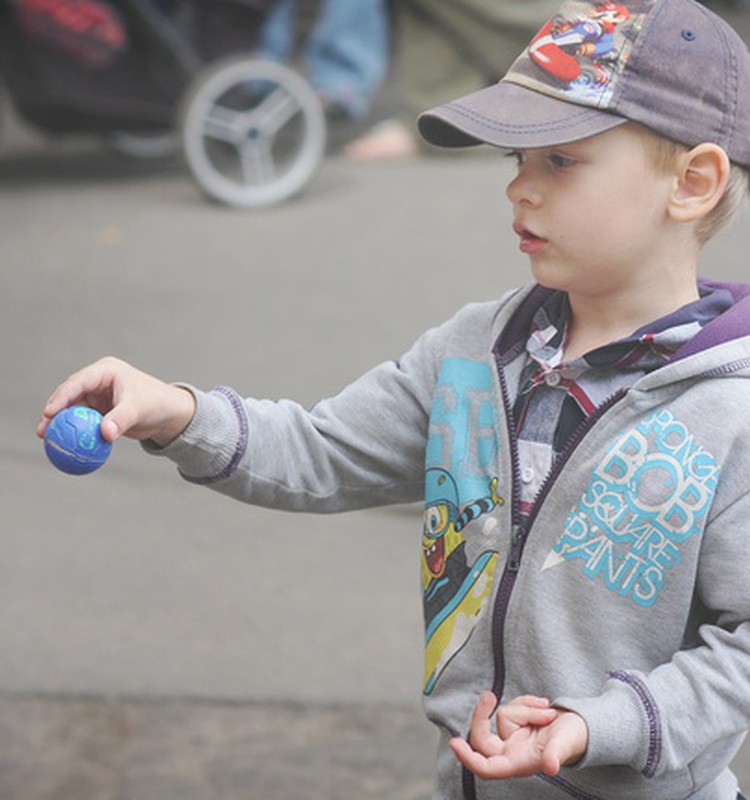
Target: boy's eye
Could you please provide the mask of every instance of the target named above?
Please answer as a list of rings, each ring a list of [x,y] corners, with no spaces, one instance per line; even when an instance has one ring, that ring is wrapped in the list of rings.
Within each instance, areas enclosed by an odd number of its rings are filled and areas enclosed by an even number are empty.
[[[506,157],[515,161],[517,166],[521,166],[525,161],[525,156],[523,152],[518,150],[510,150],[505,153]]]
[[[551,152],[544,156],[548,164],[555,170],[564,170],[573,167],[577,162],[575,158],[567,154],[556,152]],[[525,151],[519,150],[509,150],[505,155],[516,162],[516,166],[520,167],[527,163],[528,159],[528,155]]]
[[[573,158],[561,153],[554,153],[549,156],[549,160],[552,166],[556,169],[567,169],[573,167],[577,161]]]

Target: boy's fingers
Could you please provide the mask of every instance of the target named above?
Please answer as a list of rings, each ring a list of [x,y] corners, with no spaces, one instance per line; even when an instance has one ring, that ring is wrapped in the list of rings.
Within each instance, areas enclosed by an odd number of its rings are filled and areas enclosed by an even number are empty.
[[[491,691],[485,691],[480,697],[473,711],[469,738],[473,745],[481,751],[486,753],[489,748],[489,741],[494,738],[492,732],[492,717],[497,705],[497,698]]]
[[[492,731],[492,717],[496,710],[497,729],[499,738],[505,740],[521,727],[549,725],[558,716],[558,712],[550,708],[548,699],[530,695],[519,697],[498,708],[498,699],[492,691],[486,691],[481,696],[474,710],[472,718],[470,740],[477,749],[486,755],[494,754],[498,748],[497,738]]]
[[[464,739],[456,738],[449,741],[454,753],[463,766],[476,775],[484,780],[499,780],[526,775],[533,774],[525,761],[516,759],[503,753],[488,757],[473,749]]]
[[[485,719],[489,720],[494,712],[498,705],[498,700],[496,696],[493,692],[488,690],[481,694],[474,711],[473,715],[473,719]]]
[[[451,748],[462,763],[464,763],[464,759],[471,753],[473,752],[469,744],[463,739],[459,737],[455,737],[448,741]]]
[[[114,358],[103,358],[71,375],[56,388],[45,404],[40,422],[37,428],[37,434],[43,436],[50,420],[57,414],[68,407],[79,404],[94,408],[105,415],[114,411],[117,404],[116,393],[123,371],[128,366]],[[123,420],[113,418],[117,425],[121,435],[130,424],[123,425]],[[114,436],[115,430],[109,426],[102,431],[109,429],[109,433]],[[105,439],[110,437],[105,434]]]
[[[514,698],[506,704],[499,707],[496,716],[499,737],[505,740],[521,727],[530,726],[543,727],[554,721],[558,712],[550,708],[549,702],[547,698],[531,695],[525,695]]]
[[[500,738],[506,739],[520,728],[529,726],[542,727],[549,725],[557,718],[559,712],[547,706],[541,707],[510,705],[500,707],[497,714],[497,725]]]
[[[104,438],[112,442],[125,435],[135,426],[139,423],[141,413],[135,398],[135,393],[129,390],[122,390],[117,392],[117,396],[110,406],[109,410],[103,408],[102,433]]]
[[[46,403],[43,411],[44,417],[50,419],[65,408],[83,402],[84,398],[103,396],[108,389],[106,385],[107,377],[98,363],[85,368],[73,374],[57,387]]]
[[[542,752],[542,772],[549,777],[555,777],[560,771],[563,762],[557,753],[549,746]]]
[[[127,429],[122,429],[120,425],[113,416],[114,412],[112,412],[102,419],[101,430],[103,438],[111,442],[113,442],[121,436]]]
[[[488,779],[491,777],[502,777],[499,775],[490,775],[490,766],[488,758],[477,752],[464,740],[460,738],[455,738],[450,741],[450,746],[460,763],[474,774],[480,777]],[[495,762],[495,770],[498,766]]]
[[[517,706],[515,705],[531,706],[539,708],[547,708],[550,704],[547,698],[534,695],[523,695],[513,699],[506,704],[508,706]]]
[[[70,379],[59,386],[50,397],[43,408],[42,415],[37,425],[36,434],[42,439],[48,426],[54,416],[69,406],[75,405],[78,395],[70,386]]]

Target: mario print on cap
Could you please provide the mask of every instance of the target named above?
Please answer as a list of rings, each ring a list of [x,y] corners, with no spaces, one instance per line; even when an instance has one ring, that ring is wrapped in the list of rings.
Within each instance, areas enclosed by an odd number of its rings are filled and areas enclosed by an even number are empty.
[[[563,4],[554,18],[546,24],[515,63],[504,80],[528,86],[538,91],[599,108],[606,108],[625,64],[648,14],[658,0],[637,0],[625,3],[603,2],[584,2],[578,0]]]

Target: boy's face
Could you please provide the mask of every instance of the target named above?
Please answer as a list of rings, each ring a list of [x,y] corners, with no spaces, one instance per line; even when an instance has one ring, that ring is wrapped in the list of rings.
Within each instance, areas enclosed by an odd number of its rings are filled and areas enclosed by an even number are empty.
[[[667,211],[676,175],[656,169],[646,147],[643,136],[626,124],[607,132],[581,141],[554,147],[514,151],[518,164],[517,175],[507,188],[507,194],[513,206],[515,232],[520,236],[520,249],[529,256],[534,277],[543,286],[610,300],[637,285],[647,286],[664,263],[660,259],[674,257],[667,231],[671,223]]]

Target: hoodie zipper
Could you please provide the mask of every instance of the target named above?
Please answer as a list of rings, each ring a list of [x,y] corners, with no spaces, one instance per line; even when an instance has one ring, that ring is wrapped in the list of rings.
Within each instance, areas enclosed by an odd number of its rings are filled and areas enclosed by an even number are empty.
[[[511,538],[509,554],[503,571],[495,598],[492,623],[492,642],[495,661],[495,674],[492,690],[498,699],[502,697],[506,679],[504,656],[505,622],[512,593],[520,567],[527,538],[542,505],[570,458],[585,436],[598,421],[628,393],[626,389],[620,390],[601,403],[574,431],[562,452],[558,455],[543,482],[535,499],[530,513],[524,520],[520,512],[520,460],[517,430],[513,418],[509,392],[502,363],[498,363],[499,377],[506,416],[512,467]]]
[[[520,567],[527,536],[543,502],[571,456],[584,437],[600,418],[627,394],[627,389],[620,390],[612,395],[595,409],[574,431],[564,449],[555,460],[536,497],[530,514],[524,521],[520,512],[520,461],[517,432],[513,418],[509,392],[502,362],[498,359],[497,364],[503,404],[505,411],[511,458],[512,483],[511,494],[511,546],[495,597],[492,622],[492,646],[495,664],[495,673],[492,690],[499,702],[503,694],[505,683],[504,643],[506,617],[512,593]],[[462,788],[466,800],[477,800],[475,775],[466,768],[462,766]]]

